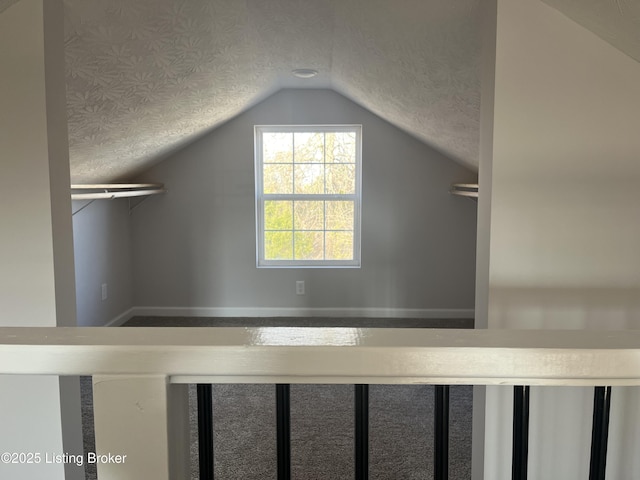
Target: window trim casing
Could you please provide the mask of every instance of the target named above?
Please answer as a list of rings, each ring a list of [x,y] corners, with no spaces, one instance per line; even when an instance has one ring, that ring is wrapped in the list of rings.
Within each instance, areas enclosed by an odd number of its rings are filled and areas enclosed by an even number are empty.
[[[361,268],[361,220],[362,198],[362,124],[322,124],[320,125],[254,125],[254,157],[255,191],[256,239],[256,268]],[[352,199],[354,203],[354,227],[353,231],[354,239],[354,260],[265,260],[264,255],[264,207],[265,195],[263,191],[262,133],[334,132],[356,131],[356,146],[355,163],[356,167],[355,194],[268,194],[269,199],[285,199],[316,198],[321,197],[329,200]]]

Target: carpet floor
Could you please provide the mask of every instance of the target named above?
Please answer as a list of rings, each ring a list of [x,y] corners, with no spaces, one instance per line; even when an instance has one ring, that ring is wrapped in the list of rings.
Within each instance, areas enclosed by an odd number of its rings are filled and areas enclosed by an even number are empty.
[[[417,479],[428,480],[433,479],[433,431],[434,387],[429,385],[372,385],[370,389],[369,436],[370,479],[375,480]],[[354,387],[350,385],[291,385],[291,464],[292,478],[298,480],[350,480],[354,478]],[[276,479],[276,434],[275,389],[274,385],[216,384],[213,389],[214,435],[214,468],[216,480]],[[464,480],[471,478],[471,438],[472,386],[452,386],[450,392],[450,428],[449,479]],[[307,318],[295,320],[295,326],[343,326],[413,328],[472,328],[472,320],[446,321],[411,319],[335,319]],[[264,319],[134,317],[124,326],[292,326],[292,320],[284,318]],[[93,415],[90,377],[81,377],[85,451],[94,451]],[[196,386],[189,386],[191,437],[191,480],[198,480]],[[96,480],[96,471],[87,468],[86,480]]]

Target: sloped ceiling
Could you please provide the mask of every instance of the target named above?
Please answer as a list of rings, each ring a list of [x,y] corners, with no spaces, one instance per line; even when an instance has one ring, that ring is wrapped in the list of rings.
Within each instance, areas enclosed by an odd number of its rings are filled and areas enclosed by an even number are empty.
[[[477,168],[478,158],[480,90],[480,0],[103,0],[64,0],[65,9],[67,92],[71,172],[73,183],[125,180],[182,146],[282,88],[332,88],[461,163]],[[636,0],[543,0],[636,59],[640,60],[640,2]],[[319,77],[304,81],[290,76],[292,68],[311,67],[320,71]],[[19,0],[0,0],[1,12]]]
[[[634,59],[640,62],[640,0],[542,0],[547,4],[555,8],[573,20]]]
[[[74,182],[119,179],[135,173],[163,155],[242,111],[282,87],[325,87],[334,89],[460,161],[475,164],[478,145],[479,92],[478,60],[479,50],[478,0],[446,2],[439,0],[201,0],[108,0],[102,1],[66,0],[66,54],[71,166]],[[311,82],[293,81],[290,70],[302,67],[318,69],[322,74]]]

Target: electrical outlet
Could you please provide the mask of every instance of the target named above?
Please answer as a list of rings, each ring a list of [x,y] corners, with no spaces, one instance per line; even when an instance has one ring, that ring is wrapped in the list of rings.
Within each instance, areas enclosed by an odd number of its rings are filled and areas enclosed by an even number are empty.
[[[305,282],[303,281],[296,281],[296,294],[299,295],[305,295]]]
[[[106,283],[105,283],[101,285],[101,289],[102,301],[105,301],[108,297],[108,288]]]

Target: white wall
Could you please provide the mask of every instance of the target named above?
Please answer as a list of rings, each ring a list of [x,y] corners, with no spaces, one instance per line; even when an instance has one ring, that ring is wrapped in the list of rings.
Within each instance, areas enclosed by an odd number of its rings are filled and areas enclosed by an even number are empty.
[[[88,206],[86,201],[73,201],[73,222],[78,322],[78,326],[104,326],[113,321],[117,322],[119,316],[129,311],[133,305],[129,203],[125,198],[113,200],[96,200]],[[107,299],[102,301],[102,284],[107,284]]]
[[[640,328],[640,201],[636,193],[640,175],[640,136],[637,129],[640,116],[640,65],[547,5],[535,0],[498,0],[490,235],[489,328],[534,328],[571,329]],[[529,475],[533,478],[583,479],[588,475],[593,389],[534,389],[532,393]],[[615,389],[607,478],[637,478],[640,474],[640,459],[634,454],[640,447],[640,429],[618,428],[625,423],[622,418],[639,418],[638,389]],[[490,388],[487,393],[487,422],[485,478],[510,478],[510,388]]]
[[[75,324],[75,310],[72,237],[70,213],[68,150],[66,143],[66,112],[64,106],[64,73],[62,0],[22,0],[0,14],[0,143],[2,150],[0,165],[0,292],[0,326],[50,326]],[[77,380],[60,380],[54,376],[0,376],[0,452],[66,452],[81,448]],[[65,479],[65,466],[52,464],[16,465],[1,463],[0,477],[18,480],[40,478]],[[83,478],[83,469],[69,468],[66,479]]]
[[[489,274],[490,268],[491,206],[493,142],[493,133],[496,38],[497,0],[481,0],[482,18],[481,96],[480,139],[480,153],[478,179],[479,189],[477,223],[475,311],[475,329],[483,329],[488,327]],[[486,386],[475,386],[473,392],[472,458],[472,480],[483,480],[485,459],[486,399]]]
[[[0,289],[3,324],[54,325],[56,321],[55,308],[55,292],[51,219],[51,193],[49,179],[48,148],[44,70],[44,41],[42,27],[42,5],[32,0],[14,5],[0,17],[2,74],[0,78],[0,106],[0,144],[3,148],[0,176],[0,215],[2,219],[2,247],[0,251],[0,263],[2,270]],[[24,314],[29,304],[29,315]]]
[[[172,307],[347,308],[406,309],[473,309],[474,293],[476,206],[471,200],[448,194],[451,182],[475,181],[476,175],[339,95],[327,90],[285,90],[276,94],[145,173],[145,181],[165,182],[169,192],[150,201],[137,210],[132,222],[135,304],[139,306]],[[255,124],[353,124],[363,124],[362,269],[257,269],[255,265],[255,224],[253,128]],[[295,280],[306,280],[306,296],[295,296]]]

